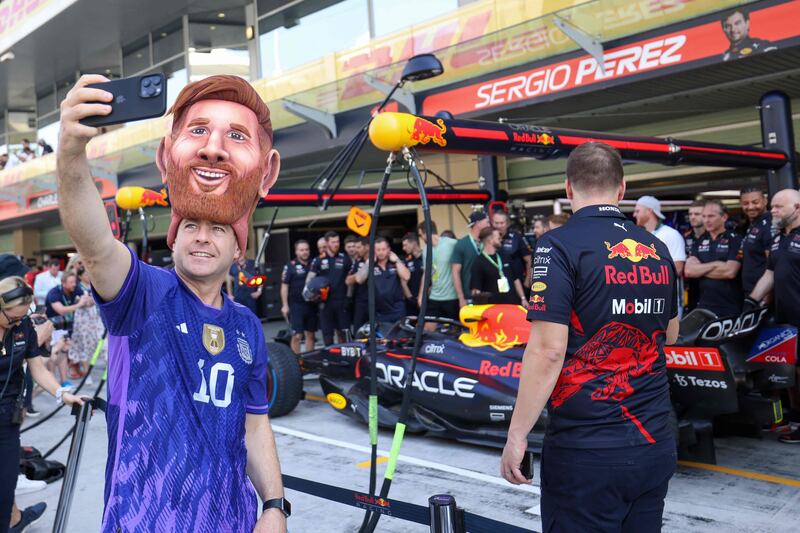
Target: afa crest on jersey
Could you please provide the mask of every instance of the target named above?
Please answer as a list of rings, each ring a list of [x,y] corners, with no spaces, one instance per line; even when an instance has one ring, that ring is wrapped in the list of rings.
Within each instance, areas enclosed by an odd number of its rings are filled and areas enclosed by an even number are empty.
[[[252,354],[250,349],[249,344],[246,339],[237,336],[237,346],[240,357],[243,361],[248,365],[252,363]]]

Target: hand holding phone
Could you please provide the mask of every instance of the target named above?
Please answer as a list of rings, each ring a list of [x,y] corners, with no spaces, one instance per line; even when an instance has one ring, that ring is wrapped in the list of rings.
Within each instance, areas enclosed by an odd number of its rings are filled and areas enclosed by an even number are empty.
[[[93,127],[98,127],[141,120],[161,116],[166,112],[166,80],[162,74],[149,74],[146,75],[87,85],[88,88],[99,89],[111,94],[112,98],[108,103],[111,107],[111,112],[104,115],[98,115],[88,116],[79,120],[82,125]]]

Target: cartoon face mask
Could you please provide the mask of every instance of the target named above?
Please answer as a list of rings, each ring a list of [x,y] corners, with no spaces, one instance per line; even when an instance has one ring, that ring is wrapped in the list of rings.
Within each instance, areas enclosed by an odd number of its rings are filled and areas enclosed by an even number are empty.
[[[172,216],[166,243],[172,247],[181,220],[185,218],[209,221],[232,226],[241,251],[246,249],[249,219],[260,197],[264,197],[276,180],[280,164],[279,154],[272,147],[272,131],[269,109],[248,82],[236,76],[212,76],[188,85],[181,91],[172,108],[173,122],[171,133],[162,140],[157,155],[157,163],[164,183],[168,185]]]

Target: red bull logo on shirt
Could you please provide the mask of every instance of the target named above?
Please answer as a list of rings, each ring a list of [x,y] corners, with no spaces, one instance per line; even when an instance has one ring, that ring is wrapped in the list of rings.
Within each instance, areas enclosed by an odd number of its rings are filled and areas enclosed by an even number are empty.
[[[612,246],[607,240],[604,244],[609,252],[608,258],[613,259],[619,257],[624,258],[636,263],[642,260],[651,258],[656,260],[660,260],[660,256],[656,252],[655,245],[645,245],[632,239],[624,239],[624,240]]]
[[[432,141],[440,147],[445,147],[447,143],[443,135],[446,131],[446,127],[442,119],[437,119],[437,125],[425,119],[417,117],[412,123],[410,132],[412,140],[424,145]]]

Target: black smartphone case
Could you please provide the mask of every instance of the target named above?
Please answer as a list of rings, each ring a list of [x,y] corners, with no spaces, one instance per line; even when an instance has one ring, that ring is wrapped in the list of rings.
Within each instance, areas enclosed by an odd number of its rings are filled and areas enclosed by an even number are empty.
[[[99,84],[92,84],[87,87],[98,88],[112,93],[114,97],[111,103],[112,111],[109,115],[88,117],[79,122],[85,126],[97,127],[129,122],[162,116],[166,110],[166,80],[162,74],[149,74],[147,75],[121,79]],[[142,97],[142,83],[145,78],[151,79],[151,84],[155,83],[156,77],[161,88],[159,94],[148,97]]]

